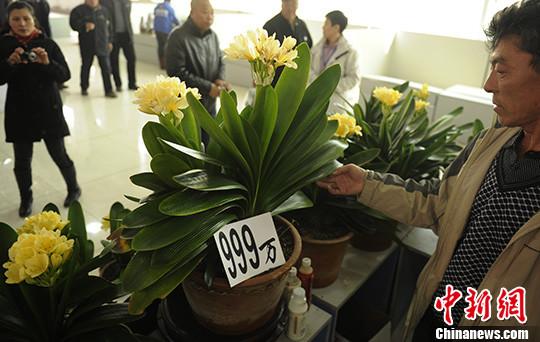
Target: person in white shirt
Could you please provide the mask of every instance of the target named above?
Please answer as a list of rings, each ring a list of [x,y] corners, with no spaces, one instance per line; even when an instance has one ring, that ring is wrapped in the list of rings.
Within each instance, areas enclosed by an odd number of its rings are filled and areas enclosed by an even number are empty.
[[[331,98],[327,113],[332,114],[338,112],[342,112],[347,108],[346,101],[352,103],[356,102],[358,93],[357,88],[360,78],[358,63],[358,55],[343,35],[343,32],[347,26],[348,20],[346,16],[340,11],[332,11],[327,14],[323,27],[323,37],[312,49],[312,57],[310,77],[311,82],[328,67],[338,63],[341,67],[341,78],[335,91]]]

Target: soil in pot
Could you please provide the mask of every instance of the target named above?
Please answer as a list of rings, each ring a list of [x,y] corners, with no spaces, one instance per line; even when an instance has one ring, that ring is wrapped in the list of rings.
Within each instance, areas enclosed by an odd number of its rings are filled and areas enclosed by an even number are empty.
[[[275,226],[287,261],[284,265],[247,280],[231,288],[222,270],[223,277],[215,277],[212,285],[209,289],[204,281],[204,265],[189,276],[182,284],[183,290],[197,320],[201,325],[213,332],[222,335],[241,335],[251,333],[262,327],[274,316],[284,290],[287,271],[297,262],[301,249],[301,237],[293,225],[283,219],[279,219]]]

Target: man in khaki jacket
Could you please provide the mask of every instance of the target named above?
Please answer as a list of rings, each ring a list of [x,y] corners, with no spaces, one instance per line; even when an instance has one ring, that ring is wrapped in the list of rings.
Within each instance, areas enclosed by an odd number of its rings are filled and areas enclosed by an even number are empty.
[[[343,166],[318,184],[334,195],[356,195],[359,202],[378,210],[401,222],[433,229],[439,236],[437,248],[420,275],[406,321],[404,341],[432,341],[452,326],[497,327],[528,329],[529,341],[540,341],[540,23],[540,0],[525,0],[509,6],[495,15],[486,31],[491,47],[491,72],[484,86],[485,91],[493,94],[494,110],[502,127],[488,129],[467,146],[446,171],[442,180],[433,186],[427,186],[389,174],[381,174],[365,170],[351,164]],[[466,316],[468,290],[488,290],[492,297],[487,306],[492,309],[489,319],[473,314],[471,318]],[[449,284],[463,296],[448,313],[445,321],[444,310],[437,310],[435,306],[449,299],[447,289]],[[525,301],[512,302],[503,292],[522,288],[526,291]],[[507,331],[500,331],[500,337],[508,340]],[[510,311],[502,310],[518,302]],[[511,313],[505,317],[498,317],[499,313]]]

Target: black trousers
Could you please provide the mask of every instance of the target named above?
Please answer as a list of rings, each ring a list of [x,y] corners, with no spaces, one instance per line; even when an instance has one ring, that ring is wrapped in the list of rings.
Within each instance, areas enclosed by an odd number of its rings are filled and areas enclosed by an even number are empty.
[[[15,162],[14,171],[22,200],[32,196],[31,188],[32,182],[32,172],[31,165],[33,153],[33,142],[15,142],[13,145]],[[47,150],[53,160],[60,170],[65,181],[69,192],[70,191],[77,189],[78,185],[76,179],[74,163],[69,157],[65,148],[64,139],[62,136],[61,138],[50,138],[44,139]]]
[[[89,76],[95,53],[86,51],[81,51],[82,64],[81,67],[80,83],[81,89],[84,90],[88,89],[89,85]],[[97,56],[99,64],[101,70],[101,74],[105,93],[111,92],[112,90],[110,63],[108,56]]]
[[[117,87],[121,87],[122,81],[120,77],[119,64],[119,54],[121,48],[122,50],[127,62],[128,80],[128,86],[131,88],[136,86],[135,65],[136,59],[133,42],[128,32],[124,32],[120,33],[115,33],[115,38],[111,55],[112,74]]]
[[[168,33],[160,32],[155,32],[158,46],[158,56],[160,59],[165,57],[165,48],[168,36]]]

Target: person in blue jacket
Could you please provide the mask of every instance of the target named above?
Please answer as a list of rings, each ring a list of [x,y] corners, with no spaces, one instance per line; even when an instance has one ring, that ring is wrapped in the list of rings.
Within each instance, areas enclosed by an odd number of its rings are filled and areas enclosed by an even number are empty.
[[[154,29],[158,45],[158,53],[160,68],[165,69],[166,68],[165,59],[165,47],[169,33],[172,31],[173,27],[179,25],[179,21],[176,17],[174,10],[170,4],[170,0],[166,0],[156,6],[154,10]]]

